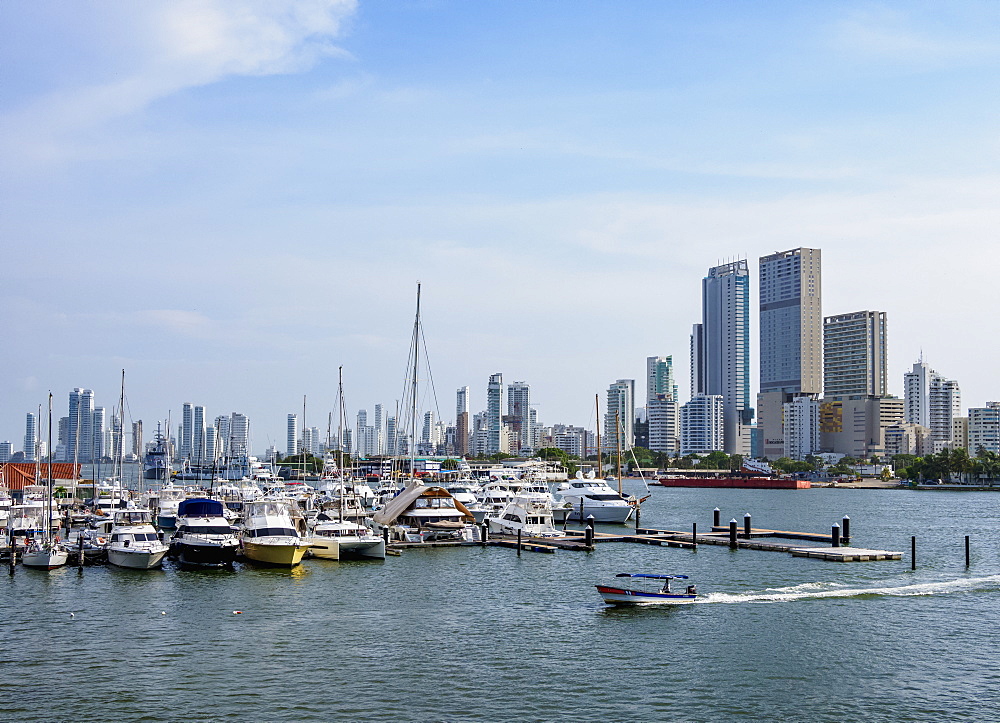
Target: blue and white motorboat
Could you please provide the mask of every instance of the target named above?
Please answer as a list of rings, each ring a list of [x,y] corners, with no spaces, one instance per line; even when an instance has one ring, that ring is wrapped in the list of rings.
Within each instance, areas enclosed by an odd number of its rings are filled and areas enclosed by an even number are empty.
[[[687,585],[685,592],[676,592],[671,590],[670,584],[672,580],[688,580],[688,575],[663,575],[632,573],[619,573],[615,577],[622,578],[639,579],[645,589],[628,588],[604,585],[595,586],[606,603],[614,605],[682,604],[693,603],[698,597],[695,584]],[[650,586],[651,581],[656,582]]]

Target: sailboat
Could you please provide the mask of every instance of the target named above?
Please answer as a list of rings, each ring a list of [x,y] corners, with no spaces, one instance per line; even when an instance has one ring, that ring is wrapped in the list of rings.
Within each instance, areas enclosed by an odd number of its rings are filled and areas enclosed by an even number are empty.
[[[49,396],[48,421],[48,475],[45,513],[41,536],[34,538],[25,550],[22,556],[22,564],[26,567],[50,570],[65,565],[68,560],[68,553],[63,546],[53,539],[51,522],[53,487],[52,470],[52,395],[50,391]]]

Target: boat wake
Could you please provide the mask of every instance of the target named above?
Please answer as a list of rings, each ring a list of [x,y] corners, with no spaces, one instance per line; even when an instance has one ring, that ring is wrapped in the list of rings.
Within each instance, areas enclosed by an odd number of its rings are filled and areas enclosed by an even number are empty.
[[[955,593],[986,592],[1000,591],[1000,575],[978,578],[964,578],[946,581],[866,588],[848,587],[836,583],[812,582],[789,587],[767,589],[734,594],[724,593],[709,593],[699,597],[696,604],[715,603],[778,603],[812,599],[866,597],[882,596],[887,597],[925,596]]]

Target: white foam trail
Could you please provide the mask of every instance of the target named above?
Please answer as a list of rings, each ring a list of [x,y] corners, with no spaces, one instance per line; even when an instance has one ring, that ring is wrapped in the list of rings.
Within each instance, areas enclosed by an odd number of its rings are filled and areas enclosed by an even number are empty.
[[[734,594],[724,593],[709,593],[698,598],[697,603],[764,603],[787,602],[806,599],[843,598],[862,596],[917,596],[979,591],[994,591],[1000,589],[1000,575],[979,578],[964,578],[939,582],[918,583],[906,585],[863,588],[845,588],[825,589],[837,584],[819,582],[802,584],[786,588],[773,588],[758,592],[752,591]]]

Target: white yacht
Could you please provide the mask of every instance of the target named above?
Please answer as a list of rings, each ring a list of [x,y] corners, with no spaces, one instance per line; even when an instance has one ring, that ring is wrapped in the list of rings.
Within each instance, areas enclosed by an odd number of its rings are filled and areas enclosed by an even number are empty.
[[[153,569],[159,567],[169,548],[167,544],[161,541],[152,523],[152,514],[149,510],[130,508],[116,511],[113,518],[114,522],[107,545],[108,562],[116,566],[134,569]]]
[[[66,565],[68,558],[68,553],[62,545],[47,537],[33,538],[22,554],[21,562],[25,567],[50,570]]]
[[[221,501],[205,498],[190,498],[182,501],[178,507],[177,518],[177,530],[171,539],[170,552],[182,565],[218,567],[232,564],[235,560],[239,547],[239,540],[225,513],[226,509]]]
[[[300,564],[309,544],[303,539],[304,521],[293,500],[264,499],[246,504],[240,540],[243,555],[254,562],[291,567]]]
[[[634,507],[624,497],[607,485],[604,480],[583,478],[579,477],[559,484],[556,490],[561,500],[569,504],[572,510],[567,519],[585,521],[591,514],[597,523],[624,523],[631,517]]]
[[[174,529],[176,525],[176,517],[179,504],[187,497],[187,491],[184,487],[176,486],[172,480],[159,489],[157,496],[157,504],[156,527],[167,530]]]
[[[564,534],[554,526],[550,499],[547,493],[523,492],[514,496],[499,515],[488,519],[490,531],[503,534],[515,534],[519,532],[528,537],[555,537]]]
[[[319,558],[337,560],[347,558],[364,558],[385,559],[386,555],[384,539],[371,531],[368,527],[353,521],[345,520],[338,521],[321,512],[317,517],[315,525],[306,540],[309,544],[309,555]]]
[[[476,533],[473,514],[461,503],[457,502],[443,487],[427,486],[414,482],[373,515],[373,519],[379,527],[389,527],[397,538],[413,542],[428,542],[438,540],[460,540],[471,541]]]

